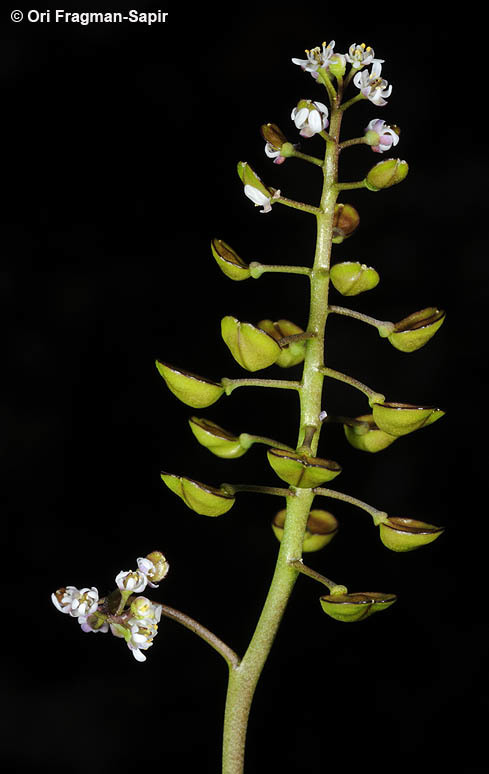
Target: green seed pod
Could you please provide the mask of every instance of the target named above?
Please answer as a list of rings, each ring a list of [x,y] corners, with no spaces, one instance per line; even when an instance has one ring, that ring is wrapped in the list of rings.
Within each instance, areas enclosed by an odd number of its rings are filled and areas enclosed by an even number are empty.
[[[267,333],[261,329],[249,323],[242,323],[232,316],[225,316],[221,322],[221,329],[222,337],[237,362],[246,370],[253,371],[265,368],[275,363],[280,356],[281,349],[277,342]]]
[[[229,278],[236,281],[240,281],[250,277],[250,270],[248,266],[227,243],[222,240],[216,239],[211,240],[211,247],[212,253],[223,273]]]
[[[313,488],[333,479],[343,470],[340,465],[333,461],[312,457],[289,451],[278,449],[269,449],[267,455],[270,465],[279,477],[290,485],[301,488]]]
[[[319,599],[324,612],[334,619],[345,622],[351,622],[363,620],[375,612],[379,612],[388,608],[397,600],[395,594],[386,594],[375,592],[364,592],[360,593],[340,594],[325,595]]]
[[[413,519],[398,517],[389,517],[379,525],[381,541],[388,548],[397,552],[403,552],[410,551],[423,546],[432,542],[440,536],[444,530],[444,527],[439,527]]]
[[[198,442],[220,458],[232,459],[240,457],[246,452],[248,447],[243,447],[240,442],[240,438],[230,433],[213,422],[209,420],[193,416],[189,420],[189,424],[192,431]]]
[[[394,324],[394,329],[388,336],[390,343],[396,348],[404,352],[412,352],[424,346],[434,335],[444,322],[446,316],[445,312],[434,307],[430,307],[414,313]]]
[[[348,204],[339,203],[335,205],[333,221],[333,243],[341,243],[355,231],[359,224],[360,220],[359,214],[353,206]]]
[[[373,405],[372,409],[373,413],[373,418],[378,428],[389,434],[397,437],[408,434],[421,428],[429,425],[436,421],[446,413],[440,409],[401,403],[378,403]]]
[[[321,549],[331,542],[338,530],[338,523],[335,517],[329,511],[315,509],[310,511],[304,536],[302,550],[305,552],[313,552]],[[284,509],[276,514],[272,522],[272,529],[279,542],[281,542],[284,529],[286,510]]]
[[[336,78],[340,78],[345,74],[346,66],[346,59],[343,55],[339,54],[334,54],[330,59],[328,65],[328,72],[332,73]]]
[[[330,277],[333,285],[343,296],[353,296],[374,288],[378,285],[380,278],[376,270],[363,264],[356,262],[342,262],[333,266],[330,271]]]
[[[185,477],[162,472],[161,477],[163,481],[168,487],[172,491],[180,497],[188,507],[199,514],[213,517],[221,515],[227,512],[234,504],[236,498],[222,489],[218,489],[203,483],[195,481]]]
[[[395,441],[397,437],[389,434],[378,428],[374,421],[373,414],[367,414],[355,418],[355,421],[362,424],[343,425],[346,438],[353,447],[363,451],[374,453],[382,450],[388,447]]]
[[[194,408],[202,408],[210,406],[218,400],[224,392],[224,388],[220,384],[167,364],[160,361],[156,361],[157,368],[171,392],[180,400],[184,403]]]
[[[258,323],[258,327],[263,330],[271,336],[278,342],[282,338],[305,333],[302,329],[291,321],[282,319],[276,322],[268,320],[262,320]],[[281,354],[275,363],[282,368],[289,368],[304,361],[305,353],[306,341],[296,341],[281,346]]]
[[[387,159],[376,164],[369,172],[365,180],[366,187],[372,191],[378,191],[392,186],[404,180],[408,173],[408,166],[407,162],[397,159]]]

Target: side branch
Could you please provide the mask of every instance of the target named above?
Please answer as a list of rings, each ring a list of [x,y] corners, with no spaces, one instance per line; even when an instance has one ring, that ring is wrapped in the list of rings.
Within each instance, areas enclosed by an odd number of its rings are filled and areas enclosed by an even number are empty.
[[[356,498],[338,491],[329,489],[328,488],[318,487],[313,490],[316,495],[328,497],[341,500],[353,505],[365,511],[371,515],[375,525],[377,526],[388,518],[388,514]]]
[[[324,366],[319,370],[323,375],[348,384],[353,387],[362,392],[368,397],[369,403],[371,405],[375,403],[382,403],[386,400],[384,395],[373,390],[356,379],[336,370]]]
[[[161,605],[161,611],[162,615],[179,623],[202,638],[224,658],[230,669],[237,669],[240,663],[240,660],[236,653],[213,633],[195,620],[178,610],[165,605]]]
[[[230,379],[225,377],[221,379],[221,383],[225,390],[226,395],[230,395],[233,391],[235,389],[242,386],[254,386],[275,388],[284,389],[290,389],[299,390],[301,385],[298,381],[244,378],[240,379]]]

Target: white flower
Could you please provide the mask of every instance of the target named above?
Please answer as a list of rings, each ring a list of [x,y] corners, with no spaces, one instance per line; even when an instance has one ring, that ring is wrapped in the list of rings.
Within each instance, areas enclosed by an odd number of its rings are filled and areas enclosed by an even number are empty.
[[[298,105],[292,110],[291,117],[303,137],[312,137],[314,134],[322,132],[328,125],[328,108],[322,103],[317,101],[301,100]]]
[[[153,640],[158,631],[158,625],[147,620],[142,621],[138,621],[132,624],[130,630],[130,636],[125,640],[135,659],[141,662],[145,661],[146,657],[141,651],[149,648],[153,644]]]
[[[349,47],[349,51],[346,55],[346,60],[351,64],[353,69],[359,69],[365,66],[372,64],[376,61],[380,63],[384,63],[384,60],[375,60],[374,50],[369,46],[367,46],[363,43],[359,46],[355,43]]]
[[[323,41],[322,48],[316,47],[311,50],[306,49],[307,59],[304,60],[296,58],[292,58],[292,62],[300,66],[304,70],[312,73],[317,73],[317,70],[321,68],[326,68],[329,66],[329,62],[334,53],[335,40],[333,40],[327,45]]]
[[[130,591],[134,593],[142,592],[146,587],[148,580],[147,576],[139,570],[135,571],[121,571],[116,577],[116,584],[121,591]]]
[[[265,194],[255,187],[247,183],[244,187],[244,192],[247,197],[253,202],[255,206],[262,206],[261,212],[266,213],[271,211],[271,197],[267,197]]]
[[[382,153],[399,143],[399,135],[395,130],[389,126],[381,119],[372,119],[369,123],[365,130],[365,133],[372,132],[378,135],[378,142],[371,145],[373,151]]]
[[[87,616],[95,612],[98,607],[99,595],[98,590],[94,587],[89,588],[87,587],[80,590],[73,586],[59,589],[51,595],[52,602],[61,612],[69,614],[73,617]]]
[[[381,70],[382,66],[379,60],[374,60],[370,73],[365,70],[358,72],[354,77],[354,83],[356,87],[360,89],[361,94],[378,106],[385,106],[387,103],[385,98],[389,97],[392,91],[392,86],[385,80],[380,77]]]

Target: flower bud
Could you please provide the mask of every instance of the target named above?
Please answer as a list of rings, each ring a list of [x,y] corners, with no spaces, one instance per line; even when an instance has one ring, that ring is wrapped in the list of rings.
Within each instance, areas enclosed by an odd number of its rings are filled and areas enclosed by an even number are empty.
[[[388,447],[396,440],[396,436],[391,435],[380,429],[376,425],[372,414],[358,416],[352,425],[344,424],[344,430],[346,438],[353,447],[363,451],[374,453],[382,450]]]
[[[243,323],[231,316],[225,316],[221,322],[221,329],[222,337],[234,358],[244,369],[251,371],[256,371],[267,367],[275,363],[280,356],[281,349],[277,342],[267,333],[261,329],[249,323]]]
[[[302,334],[305,331],[292,322],[287,320],[280,320],[276,322],[267,319],[259,322],[258,327],[263,330],[271,336],[277,341],[285,337]],[[303,361],[305,356],[305,350],[306,342],[303,340],[281,345],[281,352],[279,357],[276,361],[277,365],[283,368],[291,367]]]
[[[390,342],[395,348],[404,352],[412,352],[424,346],[434,335],[444,322],[446,315],[445,311],[430,307],[414,313],[394,324],[394,330],[387,336]]]
[[[379,525],[381,541],[388,548],[397,552],[401,552],[410,551],[432,542],[442,534],[444,528],[436,526],[413,519],[398,517],[389,517]]]
[[[372,191],[378,191],[392,186],[404,180],[408,173],[408,166],[407,162],[397,159],[387,159],[376,164],[369,172],[365,180],[366,187]]]
[[[138,565],[138,569],[145,573],[148,579],[149,585],[156,588],[156,583],[165,578],[169,570],[169,564],[164,555],[159,551],[153,551],[145,557],[140,557],[137,559]]]
[[[389,434],[397,437],[410,433],[423,427],[431,424],[443,416],[445,412],[439,409],[433,407],[417,406],[409,404],[399,403],[377,403],[372,406],[373,417],[374,421],[378,428]]]
[[[211,247],[212,253],[223,273],[229,278],[236,281],[244,280],[250,277],[250,271],[248,266],[227,243],[222,240],[216,239],[211,240]]]
[[[261,126],[261,133],[264,140],[275,150],[280,150],[283,144],[287,142],[287,138],[276,124],[269,123]]]
[[[359,214],[352,205],[340,203],[335,205],[333,221],[333,243],[342,243],[344,239],[350,236],[355,231],[359,224],[360,220]]]
[[[213,487],[185,477],[162,472],[161,477],[163,481],[168,487],[172,491],[180,497],[188,507],[199,514],[213,517],[221,515],[227,512],[234,505],[235,499],[232,495],[222,489],[218,489]]]
[[[270,465],[279,477],[290,485],[301,488],[313,488],[333,479],[341,472],[342,468],[337,462],[300,454],[295,452],[278,449],[269,449],[267,455]]]
[[[156,361],[156,365],[167,386],[174,395],[185,404],[195,408],[202,408],[210,406],[218,400],[224,392],[224,388],[220,384],[167,364],[160,361]]]
[[[338,530],[338,523],[335,517],[329,511],[315,509],[310,511],[304,536],[302,550],[305,552],[313,552],[321,549],[331,542]],[[284,529],[286,510],[284,509],[276,514],[272,522],[272,529],[279,542],[281,542]]]
[[[356,262],[343,262],[333,265],[330,271],[330,276],[332,283],[338,292],[345,296],[353,296],[374,288],[379,283],[380,278],[376,270],[363,264]]]
[[[386,609],[396,601],[396,596],[393,594],[386,594],[375,592],[365,592],[361,593],[339,594],[324,595],[319,599],[324,612],[334,619],[345,622],[352,622],[365,619],[373,613],[381,611]]]
[[[194,417],[190,417],[189,424],[191,429],[198,442],[220,458],[232,459],[240,457],[246,452],[249,447],[242,446],[240,442],[240,437],[233,435],[210,420]]]

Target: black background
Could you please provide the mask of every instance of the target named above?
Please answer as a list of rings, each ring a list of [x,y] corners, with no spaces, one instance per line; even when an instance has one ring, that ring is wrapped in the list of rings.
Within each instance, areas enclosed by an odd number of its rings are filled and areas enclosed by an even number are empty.
[[[314,219],[278,205],[265,218],[244,196],[234,165],[247,159],[266,182],[290,197],[316,203],[320,188],[319,171],[294,159],[279,167],[265,157],[259,125],[273,120],[297,143],[289,112],[301,96],[325,101],[321,88],[289,60],[333,37],[339,52],[364,39],[385,62],[382,73],[395,88],[384,109],[363,102],[347,113],[342,138],[358,136],[371,118],[379,117],[402,128],[397,154],[411,164],[407,182],[386,192],[353,191],[340,199],[358,207],[363,222],[353,238],[334,248],[334,260],[357,260],[375,266],[382,278],[375,291],[350,300],[351,306],[379,318],[397,320],[427,305],[447,309],[447,321],[428,346],[410,355],[398,352],[368,327],[342,316],[328,320],[327,363],[364,381],[393,400],[439,406],[448,412],[438,424],[405,438],[376,456],[349,448],[338,425],[322,436],[320,453],[344,465],[339,488],[390,512],[447,526],[445,534],[429,548],[403,555],[386,551],[365,513],[337,502],[333,506],[342,528],[328,550],[310,556],[309,564],[353,591],[380,590],[399,594],[399,602],[386,613],[350,627],[324,617],[318,603],[322,588],[300,578],[254,701],[246,771],[320,772],[372,765],[381,770],[453,762],[457,771],[482,771],[487,717],[485,574],[486,554],[485,455],[476,444],[484,429],[487,269],[485,242],[485,138],[478,104],[485,87],[475,28],[401,11],[392,23],[378,24],[379,12],[243,5],[217,10],[205,4],[193,9],[182,5],[160,8],[170,13],[165,25],[14,24],[3,10],[0,73],[3,113],[0,291],[4,338],[1,410],[5,548],[3,560],[3,678],[9,722],[2,752],[5,771],[30,771],[49,764],[53,772],[160,770],[219,772],[221,726],[227,668],[209,647],[173,622],[165,621],[145,664],[136,663],[122,641],[83,634],[74,620],[55,611],[49,594],[61,585],[97,586],[102,593],[112,588],[118,570],[134,568],[136,557],[157,548],[167,555],[172,571],[153,597],[189,613],[243,653],[262,605],[274,565],[277,544],[268,523],[282,502],[243,493],[230,513],[216,520],[197,516],[159,482],[161,468],[207,482],[278,483],[258,445],[239,461],[220,461],[197,444],[186,423],[192,413],[167,390],[153,365],[156,357],[213,379],[243,375],[220,338],[220,318],[229,313],[243,320],[286,317],[306,327],[308,288],[304,278],[277,275],[235,284],[222,275],[209,251],[211,237],[226,239],[247,261],[309,263],[314,249]],[[293,444],[297,431],[297,401],[292,392],[241,389],[200,414],[236,432],[255,432]],[[324,400],[330,412],[355,416],[368,410],[363,396],[345,385],[327,381]],[[342,154],[341,179],[358,180],[380,158],[361,146]],[[321,154],[320,138],[302,142],[304,151]],[[295,379],[300,373],[271,368],[266,375]],[[123,6],[74,7],[70,10],[123,10]],[[141,1],[139,11],[155,9]]]

